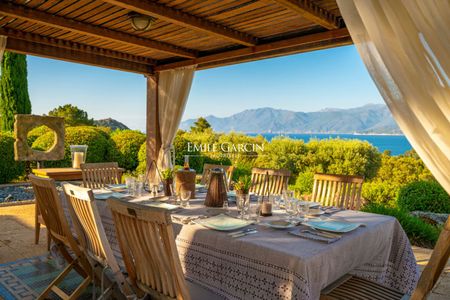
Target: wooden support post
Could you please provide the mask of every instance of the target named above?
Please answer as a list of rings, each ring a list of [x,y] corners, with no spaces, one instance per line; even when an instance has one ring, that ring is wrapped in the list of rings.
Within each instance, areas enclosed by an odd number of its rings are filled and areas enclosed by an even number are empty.
[[[156,168],[156,164],[152,164],[152,162],[157,160],[159,151],[161,147],[161,141],[159,121],[158,93],[158,73],[154,73],[146,76],[147,80],[147,98],[146,121],[146,132],[147,136],[146,145],[147,168],[146,171],[148,178],[150,182],[154,182],[157,176]]]

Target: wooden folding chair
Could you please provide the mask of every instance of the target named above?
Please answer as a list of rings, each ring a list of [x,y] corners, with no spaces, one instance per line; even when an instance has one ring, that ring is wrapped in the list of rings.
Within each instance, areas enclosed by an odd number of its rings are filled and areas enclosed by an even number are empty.
[[[102,287],[102,294],[100,298],[109,297],[114,291],[114,287],[115,283],[126,297],[135,295],[130,286],[126,281],[122,273],[114,256],[106,235],[96,203],[91,189],[80,187],[70,184],[64,184],[63,186],[70,209],[72,220],[77,220],[74,224],[77,235],[85,238],[80,238],[80,244],[83,251],[87,256],[93,268],[98,264],[102,266],[104,271],[109,268],[113,272],[114,281],[108,288],[104,289],[103,286],[104,274],[101,275]]]
[[[322,204],[324,206],[334,206],[344,208],[346,209],[359,210],[361,206],[361,191],[364,180],[363,176],[340,175],[326,174],[314,174],[314,182],[312,195],[311,199]]]
[[[119,184],[121,181],[122,171],[118,166],[118,162],[107,162],[105,163],[89,163],[81,164],[82,177],[83,181],[83,186],[88,188],[95,189],[102,188],[108,184]]]
[[[152,299],[175,299],[180,300],[199,299],[221,299],[216,295],[197,285],[186,281],[182,269],[175,242],[175,237],[169,210],[112,199],[108,199],[107,203],[111,210],[116,228],[116,233],[122,254],[130,280],[136,289],[142,290],[150,295]]]
[[[280,170],[261,168],[252,168],[252,172],[251,177],[252,185],[249,191],[259,195],[282,195],[283,190],[287,189],[289,179],[291,175],[291,171],[280,169]]]
[[[343,279],[339,280],[323,290],[320,300],[351,300],[355,299],[362,300],[370,300],[374,299],[385,300],[422,300],[426,298],[435,285],[446,265],[450,255],[450,216],[446,222],[427,265],[421,275],[417,286],[412,295],[405,295],[399,291],[393,290],[367,280],[348,275]]]
[[[45,223],[40,212],[38,203],[36,200],[35,207],[35,244],[38,244],[39,242],[41,225],[44,225],[45,227]],[[47,232],[47,249],[49,252],[50,248],[51,240],[51,236],[49,232]]]
[[[68,266],[59,274],[41,294],[38,299],[45,299],[52,291],[63,299],[77,299],[93,279],[90,275],[92,270],[86,258],[73,237],[63,211],[57,190],[53,179],[43,178],[32,175],[29,176],[36,198],[36,202],[39,206],[39,210],[46,225],[48,231],[65,260],[68,262]],[[72,269],[75,269],[84,279],[75,290],[69,295],[59,288],[57,285],[63,281]],[[74,257],[69,254],[68,249],[72,250]]]
[[[210,170],[212,169],[219,168],[223,169],[226,175],[227,183],[227,188],[229,189],[231,184],[232,176],[234,171],[234,167],[233,166],[223,165],[209,164],[205,163],[203,166],[203,171],[201,180],[201,184],[205,185],[207,182]]]

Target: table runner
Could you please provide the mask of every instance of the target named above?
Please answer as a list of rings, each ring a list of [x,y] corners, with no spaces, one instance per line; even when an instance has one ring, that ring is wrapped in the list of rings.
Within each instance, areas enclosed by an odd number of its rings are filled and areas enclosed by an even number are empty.
[[[348,273],[370,280],[406,293],[411,293],[417,282],[419,273],[409,240],[397,220],[391,217],[354,211],[343,211],[333,215],[333,218],[342,218],[349,221],[363,223],[367,225],[345,235],[337,242],[329,244],[303,239],[289,234],[283,230],[278,230],[256,225],[258,233],[236,239],[232,238],[225,233],[207,229],[199,225],[183,225],[174,223],[176,242],[182,265],[187,278],[228,299],[319,299],[321,289]],[[123,267],[123,263],[110,210],[108,209],[105,201],[96,201],[108,239],[119,264]],[[202,199],[191,201],[191,208],[182,210],[173,214],[179,217],[206,213],[207,209],[201,206]],[[278,218],[285,215],[278,214],[264,220]],[[63,200],[63,206],[68,216],[67,204]]]

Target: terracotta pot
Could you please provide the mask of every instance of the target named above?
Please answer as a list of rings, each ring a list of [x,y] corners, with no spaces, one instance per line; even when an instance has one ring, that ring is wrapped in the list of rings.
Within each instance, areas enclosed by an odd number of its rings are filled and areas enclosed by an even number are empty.
[[[172,196],[172,194],[171,190],[170,185],[173,184],[173,179],[171,178],[169,179],[167,179],[163,181],[164,187],[164,195],[167,196]]]

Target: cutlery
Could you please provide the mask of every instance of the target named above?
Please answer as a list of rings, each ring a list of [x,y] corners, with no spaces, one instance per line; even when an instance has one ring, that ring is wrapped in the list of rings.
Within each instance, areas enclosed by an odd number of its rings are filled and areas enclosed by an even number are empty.
[[[315,230],[311,230],[306,229],[301,231],[301,232],[306,233],[310,233],[310,234],[322,237],[331,239],[336,238],[340,238],[341,236],[342,235],[337,235],[329,233],[320,232]]]
[[[230,236],[237,235],[235,234],[240,234],[255,230],[255,229],[250,228],[246,228],[246,229],[241,230],[229,233],[227,234]]]
[[[252,234],[259,232],[256,230],[252,230],[254,231],[248,231],[246,232],[233,235],[230,237],[237,238],[241,237]]]

